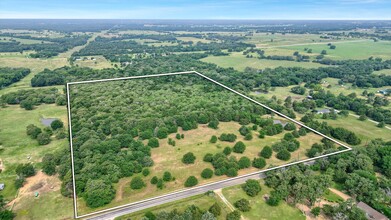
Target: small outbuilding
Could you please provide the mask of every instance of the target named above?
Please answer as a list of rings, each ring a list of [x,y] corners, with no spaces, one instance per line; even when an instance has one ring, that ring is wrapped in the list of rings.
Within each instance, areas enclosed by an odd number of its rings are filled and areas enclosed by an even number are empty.
[[[0,190],[3,190],[5,188],[5,184],[4,183],[0,183]]]
[[[288,123],[284,122],[280,121],[282,120],[273,120],[273,124],[279,124],[283,126],[281,127],[286,127],[284,126]]]
[[[329,109],[319,109],[321,110],[317,110],[316,113],[319,114],[327,114],[331,113],[331,110]]]
[[[389,220],[386,216],[377,211],[365,203],[363,202],[359,202],[357,205],[358,208],[365,212],[366,218],[369,220]]]

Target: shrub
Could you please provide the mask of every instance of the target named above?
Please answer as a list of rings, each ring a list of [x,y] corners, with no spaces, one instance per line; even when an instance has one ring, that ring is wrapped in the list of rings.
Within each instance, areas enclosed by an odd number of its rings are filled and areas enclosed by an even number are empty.
[[[217,202],[216,202],[209,208],[209,212],[211,213],[216,217],[221,215],[221,208]]]
[[[255,197],[261,190],[261,188],[260,183],[256,180],[249,179],[251,180],[247,180],[245,184],[242,185],[242,189],[245,191],[248,196]]]
[[[192,187],[198,184],[198,181],[196,177],[194,176],[190,176],[190,178],[189,176],[187,180],[186,180],[184,185],[186,186],[184,187]]]
[[[238,162],[240,170],[241,169],[247,168],[251,166],[251,160],[247,157],[241,157]]]
[[[158,179],[157,184],[156,185],[158,189],[163,189],[164,187],[164,183],[163,179]]]
[[[227,176],[230,177],[234,177],[238,175],[237,170],[236,168],[232,167],[228,169],[226,173]]]
[[[239,211],[236,210],[232,212],[228,214],[227,213],[226,220],[239,220],[241,219],[241,215]]]
[[[34,176],[35,174],[35,170],[32,164],[28,163],[24,164],[18,164],[18,165],[15,170],[16,174],[19,176],[27,177]]]
[[[272,148],[269,146],[265,146],[260,153],[260,157],[261,155],[262,157],[267,159],[271,157],[272,153]]]
[[[144,168],[142,172],[143,177],[144,176],[148,176],[150,174],[150,170],[148,168]]]
[[[241,126],[239,130],[240,134],[243,136],[245,136],[250,133],[250,129],[249,129],[245,126]]]
[[[218,129],[219,121],[215,120],[213,120],[209,122],[208,125],[209,128]]]
[[[157,184],[158,180],[157,176],[156,176],[152,177],[152,179],[150,181],[151,184]]]
[[[38,144],[41,145],[46,145],[50,143],[51,142],[50,135],[46,133],[40,133],[37,137]]]
[[[167,171],[165,171],[163,175],[163,180],[167,182],[172,180],[172,178],[173,178],[171,173]]]
[[[204,156],[203,161],[206,162],[212,162],[213,158],[213,155],[209,153],[208,153]]]
[[[305,136],[307,133],[306,129],[303,127],[302,126],[299,130],[299,135],[301,136]]]
[[[295,130],[296,128],[295,124],[291,122],[289,122],[285,125],[284,130],[291,131]]]
[[[192,152],[189,152],[187,153],[183,156],[182,161],[184,164],[192,164],[194,163],[196,158]]]
[[[141,177],[137,176],[135,177],[131,180],[130,185],[131,189],[137,190],[135,189],[140,189],[146,186],[146,185]]]
[[[220,135],[220,138],[219,136],[220,141],[235,142],[235,141],[237,138],[238,137],[234,134],[230,134],[232,133],[228,134],[224,133]]]
[[[156,220],[156,216],[150,211],[149,211],[147,212],[146,212],[144,216],[149,220]]]
[[[274,196],[272,196],[268,198],[267,203],[268,205],[273,206],[278,206],[280,201],[280,199]]]
[[[176,135],[176,139],[179,139],[177,140],[181,139],[181,136],[178,132]]]
[[[210,179],[213,175],[213,170],[209,169],[211,168],[207,168],[203,170],[201,174],[201,177],[205,179]]]
[[[167,138],[168,134],[168,129],[166,127],[162,127],[160,128],[159,128],[156,134],[157,138],[162,139]]]
[[[257,168],[260,169],[264,168],[266,166],[266,162],[264,158],[254,158],[253,163],[252,161],[252,166]]]
[[[230,155],[232,151],[233,150],[229,147],[225,147],[223,151],[224,154],[226,155]]]
[[[15,188],[17,189],[21,188],[24,184],[25,183],[25,179],[22,175],[21,177],[16,178],[14,184]]]
[[[33,110],[33,108],[34,106],[32,101],[30,100],[24,100],[20,102],[20,107],[25,109],[26,110]]]
[[[290,159],[291,155],[289,151],[285,149],[281,150],[281,151],[277,153],[276,157],[281,160],[288,161]]]
[[[289,133],[287,133],[285,134],[283,139],[287,141],[293,140],[294,138],[293,134]]]
[[[42,133],[42,129],[32,124],[31,124],[26,127],[26,131],[27,135],[29,135],[31,138],[36,139],[39,134]]]
[[[246,147],[244,143],[240,141],[236,143],[233,148],[233,152],[238,153],[243,153],[245,151]]]
[[[235,202],[234,205],[237,208],[241,211],[243,212],[247,212],[250,211],[251,208],[250,205],[249,201],[243,198],[244,199],[241,199]]]
[[[311,213],[316,217],[320,215],[321,208],[319,207],[315,207],[311,209]]]
[[[216,143],[217,141],[217,137],[214,135],[213,135],[210,140],[210,143]]]
[[[59,129],[64,127],[63,122],[60,120],[57,119],[53,121],[50,126],[51,126],[52,129],[55,130]]]
[[[250,133],[246,134],[246,135],[244,139],[247,140],[252,140],[253,137],[251,133]]]
[[[152,148],[156,148],[159,147],[159,142],[157,138],[153,137],[154,138],[151,138],[148,140],[148,144],[147,145]]]

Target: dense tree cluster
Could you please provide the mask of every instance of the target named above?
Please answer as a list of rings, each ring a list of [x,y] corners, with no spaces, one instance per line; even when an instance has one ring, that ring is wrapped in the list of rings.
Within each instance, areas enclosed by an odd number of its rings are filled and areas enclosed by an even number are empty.
[[[35,51],[35,53],[30,54],[31,57],[36,58],[46,58],[58,55],[58,54],[66,51],[74,47],[82,45],[87,43],[89,36],[85,35],[69,35],[62,37],[55,38],[49,37],[35,37],[28,35],[9,33],[2,33],[1,36],[14,37],[23,39],[38,40],[42,43],[29,44],[25,44],[15,41],[8,42],[4,42],[0,43],[0,52],[21,52],[29,50]]]
[[[36,106],[42,104],[51,104],[55,103],[58,105],[65,105],[65,101],[59,99],[65,99],[64,95],[59,93],[58,89],[54,88],[47,88],[43,89],[20,90],[13,92],[7,93],[1,96],[0,102],[7,103],[5,104],[13,105],[20,104],[21,107],[27,110],[32,110]]]
[[[30,73],[30,69],[24,68],[14,68],[4,67],[0,67],[0,89],[1,89],[14,83],[19,81]]]
[[[390,201],[389,194],[391,187],[390,175],[391,153],[391,143],[378,140],[372,140],[365,148],[361,147],[356,148],[351,152],[344,154],[335,155],[327,159],[323,159],[319,160],[313,165],[313,169],[330,174],[333,180],[338,183],[341,184],[352,197],[359,201],[363,201],[384,214],[389,217],[391,217],[391,209],[389,205]],[[377,171],[385,176],[380,177],[376,174]]]
[[[272,199],[271,204],[278,204],[278,201],[283,199],[288,201],[288,199],[294,203],[300,203],[313,205],[318,198],[322,197],[325,190],[327,190],[331,183],[332,177],[326,174],[322,175],[317,174],[308,167],[304,165],[299,166],[294,166],[287,169],[281,169],[274,171],[268,172],[266,173],[267,177],[265,180],[266,185],[274,189],[274,191],[272,191],[270,199]]]

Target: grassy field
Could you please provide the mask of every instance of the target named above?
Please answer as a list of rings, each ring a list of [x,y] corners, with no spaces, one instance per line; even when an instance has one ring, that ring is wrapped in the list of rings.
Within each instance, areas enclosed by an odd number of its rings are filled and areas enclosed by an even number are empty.
[[[389,130],[385,128],[378,128],[375,123],[368,121],[361,121],[357,118],[353,116],[349,115],[348,117],[338,117],[338,119],[334,120],[330,120],[318,119],[318,120],[327,122],[330,125],[334,127],[342,127],[354,132],[362,139],[362,145],[373,139],[380,138],[384,140],[389,141],[391,140],[391,130]]]
[[[136,220],[141,220],[146,212],[150,211],[155,214],[164,211],[168,212],[175,209],[179,211],[179,212],[183,212],[188,206],[194,205],[198,207],[202,210],[208,210],[216,201],[222,209],[222,214],[218,218],[218,220],[225,220],[225,217],[230,211],[220,199],[216,195],[212,196],[205,195],[205,194],[195,196],[184,199],[150,208],[137,212],[119,217],[115,218],[115,220],[125,220],[129,219]]]
[[[73,200],[62,196],[59,190],[42,194],[36,198],[32,195],[29,198],[21,200],[15,208],[16,210],[16,216],[15,220],[23,220],[38,219],[42,220],[63,219],[61,220],[69,219],[73,219]]]
[[[12,42],[10,41],[11,39],[21,43],[22,44],[41,44],[42,42],[47,43],[52,43],[48,41],[35,40],[33,39],[25,39],[13,37],[6,37],[0,36],[0,43],[3,42]]]
[[[227,56],[209,56],[200,60],[206,62],[213,63],[221,67],[226,67],[224,68],[232,67],[237,70],[242,71],[247,67],[259,69],[282,67],[292,67],[315,68],[325,66],[317,63],[307,62],[283,61],[285,60],[272,60],[252,58],[246,58],[242,53],[238,52],[234,52]]]
[[[250,197],[244,192],[240,186],[235,186],[223,189],[223,194],[232,205],[238,200],[244,198],[250,201],[251,209],[249,212],[243,212],[242,214],[246,219],[269,220],[302,220],[306,219],[299,209],[293,207],[282,201],[278,206],[274,207],[268,205],[263,197],[265,195],[270,195],[271,189],[266,186],[263,183],[261,184],[262,190],[256,197]]]
[[[289,50],[293,53],[294,51],[298,51],[301,53],[305,53],[304,48],[311,48],[314,54],[320,54],[322,50],[326,50],[327,54],[325,57],[333,59],[366,59],[372,56],[375,57],[379,57],[385,59],[391,59],[391,42],[387,41],[383,41],[375,42],[371,40],[360,40],[362,41],[350,42],[351,41],[343,42],[335,42],[332,44],[336,45],[336,49],[332,50],[327,46],[327,41],[323,44],[311,44],[301,45],[285,46],[282,48]]]
[[[177,37],[178,40],[187,41],[193,41],[195,43],[200,42],[204,43],[208,43],[212,42],[211,40],[199,38],[193,37]]]
[[[342,41],[347,39],[336,40],[334,39],[332,40],[322,39],[321,40],[320,35],[314,34],[281,34],[277,33],[273,34],[267,33],[254,33],[253,36],[249,37],[245,42],[254,44],[258,47],[262,48],[267,47],[281,46],[284,45],[314,43],[326,42],[335,41]]]
[[[89,58],[85,60],[76,60],[74,63],[74,65],[81,67],[88,67],[96,69],[112,68],[111,62],[106,59],[102,56],[93,56],[94,60],[90,59],[93,57],[87,57],[85,58]],[[80,57],[83,59],[85,57]]]
[[[231,153],[238,159],[244,155],[252,159],[257,156],[264,146],[273,144],[279,141],[283,138],[284,133],[273,136],[268,136],[264,139],[257,138],[257,132],[253,131],[254,138],[249,141],[244,140],[244,137],[240,135],[238,131],[241,125],[236,122],[226,122],[220,124],[217,130],[209,128],[205,125],[200,125],[198,129],[187,131],[178,131],[186,137],[180,140],[176,140],[176,147],[167,144],[167,139],[160,140],[160,148],[152,148],[152,158],[155,163],[151,169],[151,174],[143,178],[148,186],[140,190],[131,190],[130,185],[131,177],[121,179],[115,186],[117,190],[116,199],[104,208],[112,207],[153,197],[165,194],[176,190],[180,190],[184,188],[184,183],[189,176],[193,175],[197,177],[200,185],[228,178],[225,176],[216,176],[207,180],[202,179],[200,175],[203,169],[208,168],[213,169],[212,165],[203,161],[202,159],[206,153],[214,153],[222,152],[225,146],[233,147],[234,143],[224,142],[219,141],[215,144],[211,144],[209,141],[212,135],[218,136],[222,133],[235,133],[238,137],[237,141],[243,141],[247,146],[246,150],[243,154]],[[313,133],[310,133],[305,136],[298,139],[301,144],[300,148],[292,154],[291,161],[305,159],[306,150],[310,148],[313,144],[320,141],[321,137]],[[162,177],[165,171],[170,171],[176,180],[166,184],[164,189],[160,190],[148,182],[154,176]],[[183,164],[181,160],[183,155],[188,152],[192,152],[196,157],[196,163],[188,165]],[[79,205],[78,210],[84,214],[96,210],[87,207],[83,199],[79,199]],[[267,167],[271,165],[279,165],[286,164],[286,161],[282,161],[277,159],[274,154],[270,159],[267,159]],[[252,167],[238,171],[240,175],[257,171],[258,169]],[[175,134],[168,136],[175,140]]]
[[[391,75],[391,69],[383,69],[385,70],[375,71],[374,70],[374,74],[379,75],[383,75],[381,74],[387,75]]]
[[[45,118],[50,117],[59,118],[66,123],[66,110],[64,106],[46,105],[40,105],[35,110],[29,111],[23,109],[16,105],[0,109],[0,135],[1,145],[3,149],[0,153],[0,157],[6,170],[0,174],[0,179],[5,180],[6,186],[6,190],[0,192],[3,195],[8,199],[12,199],[16,195],[16,190],[13,186],[13,182],[16,177],[14,171],[15,164],[31,162],[35,163],[40,161],[44,154],[53,152],[59,149],[68,147],[68,142],[66,139],[60,140],[56,140],[54,137],[50,144],[43,146],[39,146],[36,140],[34,140],[27,136],[26,131],[26,125],[33,124],[42,128],[45,127],[40,123],[40,118],[44,117]]]

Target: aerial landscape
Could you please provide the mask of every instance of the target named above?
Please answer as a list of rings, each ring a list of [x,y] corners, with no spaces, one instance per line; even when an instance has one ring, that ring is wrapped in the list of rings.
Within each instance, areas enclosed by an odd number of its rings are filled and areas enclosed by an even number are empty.
[[[391,214],[391,22],[389,15],[391,3],[379,0],[369,1],[354,0],[300,1],[294,6],[288,1],[247,1],[177,2],[147,1],[142,3],[106,0],[88,4],[72,0],[69,4],[39,0],[36,5],[24,0],[8,1],[0,2],[0,220],[35,220],[68,219],[167,220],[251,220],[390,219]],[[327,1],[334,12],[330,15],[317,9],[325,6]]]

